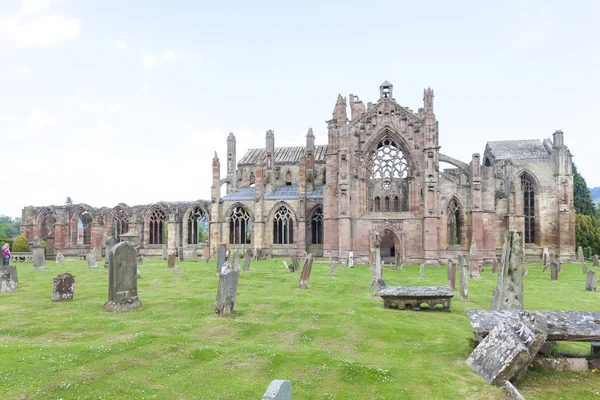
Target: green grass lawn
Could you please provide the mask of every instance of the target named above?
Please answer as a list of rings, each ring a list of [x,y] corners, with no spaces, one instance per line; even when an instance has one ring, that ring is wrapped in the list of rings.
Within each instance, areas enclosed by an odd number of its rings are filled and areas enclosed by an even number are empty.
[[[179,262],[182,274],[174,275],[159,258],[141,266],[138,292],[143,308],[119,314],[102,310],[107,297],[108,270],[88,270],[86,261],[67,259],[64,266],[48,262],[49,272],[33,272],[31,263],[18,264],[19,292],[0,295],[0,399],[260,399],[272,379],[291,379],[295,399],[505,399],[505,392],[487,383],[464,363],[471,352],[472,329],[463,311],[469,308],[489,308],[497,277],[487,268],[480,279],[469,281],[470,303],[460,302],[457,291],[450,312],[383,309],[383,300],[371,298],[369,267],[338,268],[336,277],[330,277],[328,265],[315,261],[307,290],[297,289],[299,275],[285,272],[281,259],[252,262],[250,271],[241,271],[234,316],[225,318],[213,315],[218,281],[215,262]],[[526,309],[573,310],[600,310],[600,293],[585,292],[585,278],[579,265],[565,265],[559,281],[551,281],[549,272],[542,274],[541,264],[529,264],[525,287]],[[560,373],[531,369],[517,385],[526,399],[577,399],[600,398],[600,373]],[[426,268],[424,277],[420,279],[418,266],[406,266],[403,271],[385,270],[384,279],[388,285],[445,285],[447,268]],[[52,303],[52,278],[64,271],[76,275],[74,302]],[[559,350],[584,354],[589,352],[589,342],[559,345]]]

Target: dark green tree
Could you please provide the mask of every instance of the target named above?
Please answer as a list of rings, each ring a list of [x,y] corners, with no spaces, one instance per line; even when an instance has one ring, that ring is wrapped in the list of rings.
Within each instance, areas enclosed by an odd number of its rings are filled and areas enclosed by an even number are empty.
[[[592,200],[590,192],[588,188],[585,179],[578,172],[575,164],[573,162],[573,179],[574,201],[574,206],[577,214],[586,215],[591,216],[595,218],[596,214],[595,209],[595,205]]]
[[[592,254],[596,254],[600,253],[600,223],[596,220],[595,216],[576,214],[576,245],[585,249],[590,247]]]

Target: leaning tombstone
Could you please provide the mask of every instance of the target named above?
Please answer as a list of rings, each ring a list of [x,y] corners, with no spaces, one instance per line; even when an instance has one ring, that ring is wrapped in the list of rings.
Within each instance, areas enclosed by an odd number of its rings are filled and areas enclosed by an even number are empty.
[[[308,279],[309,279],[312,267],[313,260],[312,258],[312,254],[308,254],[305,260],[301,275],[299,284],[299,288],[304,289],[308,288],[307,287]]]
[[[61,265],[64,264],[64,257],[63,253],[59,252],[56,255],[56,261],[55,261],[57,265]]]
[[[523,310],[523,297],[524,291],[523,286],[524,264],[524,254],[521,246],[522,236],[515,230],[505,231],[503,249],[498,276],[497,287],[493,290],[492,305],[492,310]]]
[[[168,252],[168,250],[167,245],[163,245],[162,248],[162,254],[161,256],[162,260],[167,260]]]
[[[217,264],[217,273],[221,273],[220,272],[225,263],[226,259],[226,249],[224,245],[221,245],[219,251],[219,256]]]
[[[168,268],[174,268],[175,266],[176,254],[170,254],[168,257]]]
[[[249,271],[250,269],[250,265],[252,257],[252,249],[248,248],[249,249],[246,249],[244,256],[244,263],[243,267],[244,271]]]
[[[458,261],[460,273],[459,277],[460,289],[460,297],[461,301],[469,301],[468,292],[468,282],[469,276],[468,265],[466,264],[465,255],[459,255]]]
[[[18,287],[18,278],[16,266],[2,266],[0,269],[0,292],[4,293],[8,293],[17,291]]]
[[[588,270],[587,265],[585,261],[583,261],[582,264],[582,268],[583,274],[587,274]]]
[[[549,262],[551,275],[551,280],[558,280],[559,270],[559,265],[557,261],[556,261],[553,253],[551,253],[549,258]]]
[[[105,311],[112,311],[116,312],[127,311],[132,309],[141,308],[142,304],[137,293],[137,251],[134,242],[124,241],[114,246],[109,253],[110,264],[109,271],[109,293],[108,300],[104,305]]]
[[[92,269],[97,269],[98,267],[96,256],[94,253],[88,253],[86,257],[88,264],[89,268]]]
[[[106,241],[107,247],[106,247],[104,268],[107,269],[109,268],[109,258],[110,250],[118,243],[116,238],[114,236],[110,236]]]
[[[586,291],[596,291],[596,285],[595,287],[596,281],[596,272],[592,270],[591,270],[587,272]]]
[[[223,269],[219,272],[219,279],[217,296],[216,301],[215,314],[222,316],[226,316],[233,313],[236,300],[237,288],[238,286],[239,272],[229,268],[228,264],[225,264]]]
[[[263,396],[262,400],[292,400],[292,385],[290,381],[286,380],[273,380],[270,384]]]
[[[33,270],[46,270],[48,269],[45,263],[45,251],[43,246],[41,243],[40,239],[36,237],[31,244],[31,248],[33,253]]]
[[[53,302],[72,301],[74,297],[74,285],[75,281],[74,276],[69,273],[62,273],[57,276],[53,281],[53,287],[52,300]]]
[[[448,286],[453,290],[455,290],[456,272],[456,266],[450,258],[448,261],[447,277],[448,279]]]

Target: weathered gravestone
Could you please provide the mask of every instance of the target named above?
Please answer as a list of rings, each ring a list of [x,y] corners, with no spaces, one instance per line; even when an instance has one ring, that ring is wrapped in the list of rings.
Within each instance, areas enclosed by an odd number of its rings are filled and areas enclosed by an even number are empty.
[[[179,266],[177,265],[176,265],[173,271],[174,274],[179,274],[180,272]]]
[[[475,237],[473,236],[471,241],[471,245],[470,247],[468,260],[469,264],[469,272],[472,277],[480,277],[479,258],[479,251],[478,253]]]
[[[92,253],[87,254],[86,258],[90,269],[97,269],[98,267],[97,261],[95,253],[92,252]]]
[[[424,275],[424,263],[421,263],[420,266],[420,277],[423,277]]]
[[[292,257],[293,270],[294,272],[298,272],[300,271],[299,262],[299,258],[294,256],[295,257]]]
[[[183,247],[179,247],[177,253],[178,253],[179,261],[184,261],[184,252]]]
[[[18,278],[16,266],[0,266],[0,292],[4,293],[8,293],[17,291],[18,287]]]
[[[577,253],[577,260],[582,262],[585,261],[583,251],[582,246],[578,246]]]
[[[587,272],[586,291],[596,291],[596,285],[595,287],[596,281],[596,272],[592,270],[591,270]]]
[[[468,292],[468,281],[469,277],[468,270],[468,266],[465,259],[467,257],[463,255],[459,255],[458,262],[460,274],[459,276],[460,292],[460,297],[461,301],[469,301]]]
[[[286,380],[273,380],[270,384],[263,396],[262,400],[292,400],[292,385],[290,381]]]
[[[97,260],[102,258],[102,248],[100,247],[96,247],[92,249],[92,253],[95,255],[96,259]]]
[[[240,269],[239,264],[240,254],[240,250],[238,249],[236,249],[233,256],[233,269],[237,271],[241,270]]]
[[[498,261],[496,257],[494,257],[492,263],[492,274],[496,274],[498,269]]]
[[[453,290],[455,290],[456,272],[456,266],[450,258],[448,261],[447,279],[448,281],[448,286]]]
[[[56,261],[55,261],[57,265],[61,265],[64,264],[64,255],[60,252],[59,251],[56,255]]]
[[[168,250],[167,245],[163,245],[162,248],[162,254],[161,256],[162,260],[167,260],[168,254]]]
[[[191,254],[191,261],[193,262],[197,262],[197,248],[193,248]]]
[[[547,247],[544,247],[542,254],[542,262],[545,266],[546,265],[549,263],[549,259],[550,253]]]
[[[104,310],[119,312],[139,308],[143,306],[137,292],[137,251],[133,242],[121,242],[114,246],[111,250],[109,254],[110,265],[109,270],[109,293],[108,300],[104,305]]]
[[[55,302],[68,301],[72,301],[74,296],[74,286],[75,280],[74,276],[69,273],[63,273],[55,277],[53,281],[53,286],[52,301]]]
[[[554,255],[555,254],[551,253],[549,258],[549,262],[551,275],[551,280],[558,280],[559,272],[559,265],[555,259]]]
[[[547,321],[546,316],[538,312],[520,311],[518,321],[510,320],[503,320],[494,327],[490,333],[486,336],[468,358],[467,364],[481,375],[488,383],[502,386],[504,382],[520,375],[525,371],[545,342],[547,337]]]
[[[246,249],[244,256],[244,263],[243,267],[244,271],[249,271],[250,267],[251,260],[252,256],[252,249]]]
[[[202,258],[204,258],[204,262],[208,262],[209,259],[210,261],[210,245],[209,247],[208,243],[204,243],[204,247],[202,250]]]
[[[348,255],[348,268],[353,268],[354,264],[354,260],[353,251],[350,251]]]
[[[41,243],[40,239],[36,237],[31,244],[31,249],[33,253],[33,270],[46,270],[48,269],[45,263],[45,253],[44,248]]]
[[[521,234],[515,230],[505,231],[503,248],[496,290],[494,289],[492,301],[492,310],[523,310],[523,273],[524,255],[521,246]]]
[[[335,276],[335,273],[337,265],[337,261],[332,261],[330,265],[330,276]]]
[[[109,259],[110,250],[118,243],[117,239],[113,236],[110,236],[106,241],[107,246],[105,250],[105,259],[104,268],[108,269],[110,264]]]
[[[374,241],[375,251],[375,257],[371,287],[374,295],[378,295],[381,289],[380,282],[382,279],[383,270],[381,262],[381,243],[380,238],[378,233],[375,233]]]
[[[313,262],[312,254],[309,253],[306,258],[304,264],[301,275],[299,284],[299,288],[304,289],[308,288],[307,287],[308,280],[310,276],[311,271]]]
[[[290,269],[286,261],[284,260],[283,259],[283,264],[285,269],[288,271],[290,271]]]
[[[593,259],[593,265],[595,269],[597,267],[600,266],[599,259],[598,260],[598,255],[596,254],[594,254]]]
[[[583,274],[587,274],[588,270],[587,265],[585,261],[583,261],[582,264],[582,270]]]
[[[229,268],[228,264],[224,264],[223,268],[220,272],[216,302],[215,314],[222,316],[226,316],[233,313],[236,300],[237,288],[238,286],[239,272]]]
[[[175,254],[171,254],[169,255],[168,256],[168,268],[174,268],[175,266],[176,256]]]
[[[219,257],[217,263],[217,273],[220,274],[223,267],[225,263],[226,259],[226,255],[227,251],[224,245],[221,245],[219,251]]]

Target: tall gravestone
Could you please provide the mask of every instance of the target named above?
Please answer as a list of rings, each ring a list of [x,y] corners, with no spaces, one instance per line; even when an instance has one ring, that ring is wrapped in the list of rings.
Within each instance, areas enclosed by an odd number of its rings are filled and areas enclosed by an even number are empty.
[[[219,256],[217,266],[217,272],[219,273],[222,271],[221,270],[225,264],[226,258],[226,249],[224,245],[221,245],[220,248],[219,252]]]
[[[240,255],[240,251],[241,250],[237,249],[234,251],[233,260],[233,269],[238,271],[240,270],[239,263]]]
[[[249,271],[250,269],[250,265],[252,257],[252,248],[251,250],[250,248],[245,250],[244,259],[244,263],[243,267],[244,271]]]
[[[468,292],[468,278],[469,280],[468,266],[466,262],[466,256],[462,255],[459,255],[458,261],[460,273],[459,279],[460,289],[460,297],[461,301],[469,301]]]
[[[596,285],[595,287],[596,281],[596,272],[592,270],[591,270],[587,272],[586,291],[596,291]]]
[[[97,255],[93,252],[92,252],[88,254],[87,254],[86,258],[88,263],[88,267],[91,269],[97,269],[98,267],[96,256]]]
[[[582,270],[583,274],[587,274],[588,270],[587,265],[585,261],[583,261],[582,264]]]
[[[492,306],[492,310],[523,310],[523,296],[524,292],[523,283],[524,254],[521,246],[522,238],[520,233],[515,230],[510,230],[505,232],[504,241],[497,286],[493,293]]]
[[[104,268],[108,269],[110,264],[109,259],[110,250],[118,243],[117,239],[113,236],[110,236],[106,241],[106,245],[107,245],[106,249],[105,258]]]
[[[292,258],[293,271],[295,272],[299,272],[300,270],[299,265],[299,261],[298,257],[294,256]]]
[[[233,313],[236,300],[237,291],[239,276],[239,272],[232,269],[224,262],[224,267],[219,274],[219,279],[217,297],[216,301],[215,314],[222,316],[226,316]]]
[[[448,268],[447,272],[448,276],[448,286],[453,290],[455,290],[456,272],[456,266],[450,258],[448,261]]]
[[[594,268],[598,267],[600,265],[599,261],[598,256],[597,254],[594,254],[593,259],[593,264]]]
[[[33,241],[30,246],[33,253],[33,270],[46,270],[48,269],[45,263],[45,251],[43,246],[41,243],[40,239],[36,237]]]
[[[17,291],[18,287],[18,279],[17,270],[15,266],[0,266],[0,292],[4,293],[8,293]]]
[[[56,255],[56,261],[55,261],[57,265],[61,265],[64,264],[64,255],[60,252],[59,251]]]
[[[62,273],[57,276],[53,281],[53,289],[52,300],[53,302],[72,301],[74,297],[74,289],[75,277],[69,273]]]
[[[168,268],[173,268],[175,267],[176,255],[177,254],[171,254],[169,255],[168,256]]]
[[[375,258],[373,272],[371,287],[374,292],[374,295],[378,295],[381,289],[380,282],[382,279],[383,270],[381,262],[381,250],[380,252],[381,243],[380,238],[378,233],[375,233],[374,241],[375,251]]]
[[[208,243],[205,243],[203,247],[203,258],[206,263],[208,263],[210,258],[210,247]]]
[[[475,237],[473,235],[469,252],[469,272],[472,277],[480,277],[479,260],[479,254],[476,243]]]
[[[178,253],[179,261],[184,261],[184,252],[183,247],[179,247],[178,249]]]
[[[137,292],[137,250],[135,246],[132,242],[121,242],[114,246],[109,253],[110,264],[109,271],[109,293],[108,300],[104,305],[104,310],[119,312],[139,308],[143,306]]]
[[[337,268],[337,263],[336,261],[332,261],[330,265],[330,276],[335,276],[336,266]]]
[[[193,262],[197,262],[197,248],[193,248],[191,254],[191,261]]]
[[[353,268],[354,264],[354,258],[353,251],[350,251],[348,255],[348,268]]]
[[[559,264],[555,259],[555,257],[553,253],[551,253],[549,259],[549,263],[551,275],[551,280],[558,280],[559,272]]]
[[[313,262],[312,254],[308,254],[305,260],[301,275],[299,284],[299,288],[303,289],[307,289],[308,280],[310,276]]]
[[[162,252],[161,256],[162,260],[167,260],[168,254],[168,248],[166,244],[165,243],[162,247]]]
[[[577,255],[577,260],[581,262],[585,261],[584,260],[584,256],[582,246],[578,246]]]
[[[420,266],[420,277],[423,277],[424,275],[424,267],[425,267],[424,263],[421,263]]]

